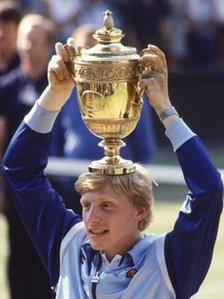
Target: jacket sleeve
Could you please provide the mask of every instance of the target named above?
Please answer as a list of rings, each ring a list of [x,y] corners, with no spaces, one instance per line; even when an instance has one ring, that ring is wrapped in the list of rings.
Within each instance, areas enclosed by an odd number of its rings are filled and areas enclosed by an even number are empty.
[[[27,124],[22,123],[15,134],[6,152],[3,162],[2,169],[8,186],[12,194],[13,199],[19,214],[27,230],[29,235],[41,257],[44,264],[48,270],[52,285],[56,284],[59,273],[59,253],[61,241],[72,226],[81,221],[80,217],[71,211],[66,209],[61,198],[52,187],[50,183],[44,175],[44,170],[47,164],[47,157],[50,138],[50,133],[40,133],[33,131]]]
[[[174,227],[173,231],[166,235],[165,244],[165,257],[169,275],[175,290],[177,299],[188,299],[197,292],[206,275],[210,265],[217,233],[220,215],[222,210],[222,204],[223,186],[220,175],[214,167],[210,160],[206,151],[199,137],[194,136],[181,145],[176,151],[179,162],[187,185],[189,189],[187,196]]]

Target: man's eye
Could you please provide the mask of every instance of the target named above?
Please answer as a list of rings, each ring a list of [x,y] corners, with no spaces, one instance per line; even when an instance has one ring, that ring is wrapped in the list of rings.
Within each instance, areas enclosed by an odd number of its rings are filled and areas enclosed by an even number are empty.
[[[83,209],[89,209],[91,205],[89,204],[91,203],[83,203],[82,205]]]
[[[102,208],[107,209],[108,210],[113,208],[113,205],[110,203],[106,202],[102,204]]]

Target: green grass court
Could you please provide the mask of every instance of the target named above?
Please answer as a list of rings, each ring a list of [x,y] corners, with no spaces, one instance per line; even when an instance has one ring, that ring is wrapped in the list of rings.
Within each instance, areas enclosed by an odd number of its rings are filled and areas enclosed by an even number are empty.
[[[175,199],[183,197],[184,188],[175,186],[160,186],[155,192],[155,197],[164,199],[166,200],[160,201],[155,203],[153,221],[149,229],[149,232],[161,233],[172,229],[173,224],[177,216],[179,210],[181,206],[181,201],[175,200]],[[215,249],[213,261],[209,273],[206,278],[201,288],[199,293],[195,298],[204,299],[223,299],[224,289],[224,269],[223,265],[224,261],[224,213],[221,220],[218,238]],[[7,229],[6,224],[3,217],[0,217],[0,299],[9,299],[7,288],[6,278],[5,271],[5,264],[7,253],[7,243],[6,239]],[[171,193],[173,194],[174,202],[167,201],[165,197],[171,198]]]

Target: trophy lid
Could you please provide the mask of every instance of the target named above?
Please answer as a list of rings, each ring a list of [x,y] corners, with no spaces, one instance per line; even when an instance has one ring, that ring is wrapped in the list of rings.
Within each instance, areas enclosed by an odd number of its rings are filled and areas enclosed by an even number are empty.
[[[109,60],[115,61],[130,60],[139,58],[137,51],[134,47],[127,47],[121,44],[120,42],[124,35],[121,30],[114,27],[114,24],[111,11],[107,10],[104,14],[104,27],[96,31],[92,36],[97,40],[97,44],[93,47],[89,49],[83,49],[82,54],[80,58],[84,61],[111,61]]]

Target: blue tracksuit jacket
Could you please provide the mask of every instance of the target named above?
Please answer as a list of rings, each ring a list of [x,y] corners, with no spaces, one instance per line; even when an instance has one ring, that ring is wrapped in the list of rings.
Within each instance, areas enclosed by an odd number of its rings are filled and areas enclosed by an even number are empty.
[[[98,267],[101,257],[99,253],[91,249],[83,225],[82,219],[71,211],[66,209],[61,198],[52,187],[44,174],[44,170],[47,164],[47,157],[50,139],[50,132],[44,133],[35,131],[31,124],[22,123],[14,136],[4,157],[3,168],[7,183],[13,195],[15,204],[27,230],[48,271],[52,286],[56,288],[58,298],[100,298],[104,299],[111,298],[164,299],[168,298],[187,299],[197,292],[207,272],[210,265],[222,207],[223,185],[219,174],[212,164],[199,138],[191,133],[188,138],[184,136],[189,128],[180,120],[167,129],[167,134],[173,143],[189,191],[173,230],[162,237],[146,236],[129,251],[115,269],[103,272],[97,287],[92,279]],[[139,272],[131,279],[124,274],[134,267]],[[184,127],[181,134],[176,134],[175,132],[180,126]]]

